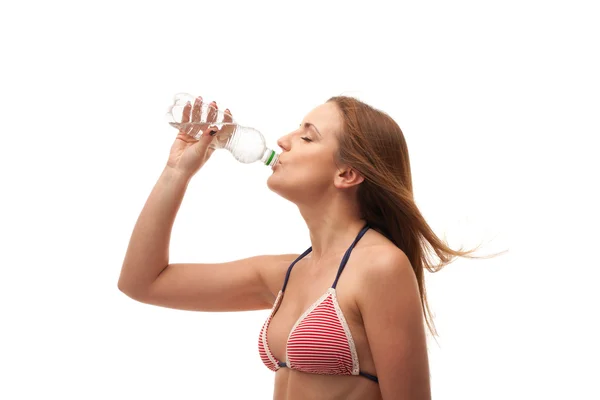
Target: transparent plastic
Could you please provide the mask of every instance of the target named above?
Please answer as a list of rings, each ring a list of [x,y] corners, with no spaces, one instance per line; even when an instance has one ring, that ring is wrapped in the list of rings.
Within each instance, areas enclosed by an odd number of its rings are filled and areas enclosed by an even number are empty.
[[[241,163],[252,163],[258,161],[271,167],[277,163],[279,155],[273,150],[267,147],[264,136],[256,129],[240,125],[222,111],[213,107],[208,103],[203,102],[198,116],[194,116],[193,122],[183,122],[183,110],[187,103],[194,105],[196,97],[186,93],[181,93],[174,96],[173,104],[169,108],[166,116],[169,124],[179,130],[188,134],[198,140],[203,132],[209,128],[217,132],[209,146],[214,149],[226,149]],[[199,110],[193,110],[194,115]]]

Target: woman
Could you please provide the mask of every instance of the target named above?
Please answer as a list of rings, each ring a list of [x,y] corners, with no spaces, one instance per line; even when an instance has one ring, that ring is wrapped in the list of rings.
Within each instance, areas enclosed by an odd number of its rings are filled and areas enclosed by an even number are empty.
[[[277,140],[282,152],[267,182],[268,188],[297,205],[309,229],[312,246],[301,254],[265,255],[219,264],[169,264],[168,252],[171,229],[190,179],[209,159],[213,151],[209,146],[214,130],[207,129],[197,141],[190,137],[198,132],[179,132],[164,170],[140,214],[130,241],[118,284],[120,291],[141,302],[178,309],[215,312],[273,309],[258,335],[259,355],[266,366],[276,372],[274,399],[430,399],[429,371],[423,315],[434,336],[435,331],[429,319],[423,276],[423,269],[435,272],[458,256],[468,257],[473,251],[452,250],[434,234],[414,203],[408,150],[401,129],[388,115],[353,98],[334,97],[310,111],[297,129]],[[197,98],[193,106],[189,103],[184,110],[184,121],[198,121],[203,99]],[[430,246],[442,262],[436,267],[428,263],[426,246]]]

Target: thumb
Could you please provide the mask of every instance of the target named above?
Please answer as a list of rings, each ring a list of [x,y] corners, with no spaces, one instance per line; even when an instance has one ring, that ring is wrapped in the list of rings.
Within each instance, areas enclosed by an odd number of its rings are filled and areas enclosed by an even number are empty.
[[[214,150],[213,148],[208,148],[211,143],[217,130],[217,127],[208,127],[202,134],[198,141],[193,145],[195,150],[197,154],[201,156],[205,155],[208,151],[211,155]]]

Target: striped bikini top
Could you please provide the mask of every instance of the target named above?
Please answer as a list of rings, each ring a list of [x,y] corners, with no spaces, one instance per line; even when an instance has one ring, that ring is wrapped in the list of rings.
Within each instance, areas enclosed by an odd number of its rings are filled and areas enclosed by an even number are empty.
[[[331,375],[361,375],[378,383],[378,377],[360,371],[358,358],[355,345],[348,325],[339,305],[336,295],[336,286],[339,278],[355,245],[369,228],[368,223],[360,232],[352,244],[345,253],[332,286],[314,303],[301,315],[292,328],[286,344],[286,362],[279,361],[272,354],[268,345],[267,332],[272,318],[280,306],[291,271],[296,263],[312,251],[312,246],[308,249],[293,262],[288,268],[283,287],[279,292],[274,304],[270,315],[264,324],[260,332],[258,344],[260,356],[263,362],[269,369],[276,371],[282,367],[286,367],[308,373]]]

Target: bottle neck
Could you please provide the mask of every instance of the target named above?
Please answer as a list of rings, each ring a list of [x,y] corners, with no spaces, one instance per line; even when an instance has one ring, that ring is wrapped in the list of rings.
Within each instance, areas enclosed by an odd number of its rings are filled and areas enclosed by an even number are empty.
[[[276,164],[278,160],[279,156],[274,150],[267,148],[264,153],[261,159],[261,162],[265,165],[270,167]]]

